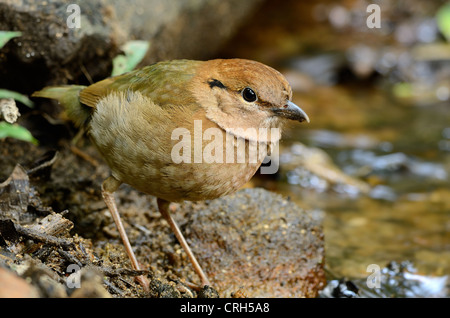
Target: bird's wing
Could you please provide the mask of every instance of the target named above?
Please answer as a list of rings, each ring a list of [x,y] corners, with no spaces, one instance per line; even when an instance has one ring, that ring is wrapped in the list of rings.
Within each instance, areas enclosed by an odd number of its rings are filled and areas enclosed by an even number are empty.
[[[112,90],[111,85],[115,82],[116,77],[108,78],[92,85],[80,91],[79,98],[81,103],[87,106],[95,108],[97,104],[100,100],[108,95]]]
[[[194,75],[197,65],[202,62],[183,60],[175,60],[173,61],[162,62],[150,65],[134,71],[117,76],[105,79],[87,87],[80,92],[80,102],[90,107],[95,108],[99,101],[110,94],[121,92],[125,93],[129,91],[133,92],[138,91],[143,95],[150,98],[159,105],[164,106],[165,104],[178,105],[177,99],[181,98],[186,99],[187,90],[186,85]]]

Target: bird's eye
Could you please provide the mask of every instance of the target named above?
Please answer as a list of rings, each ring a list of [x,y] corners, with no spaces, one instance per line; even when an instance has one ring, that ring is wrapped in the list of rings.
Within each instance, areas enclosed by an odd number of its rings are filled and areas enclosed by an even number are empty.
[[[257,100],[257,96],[256,94],[251,88],[247,87],[242,90],[242,97],[243,97],[245,101],[250,102],[255,102]]]

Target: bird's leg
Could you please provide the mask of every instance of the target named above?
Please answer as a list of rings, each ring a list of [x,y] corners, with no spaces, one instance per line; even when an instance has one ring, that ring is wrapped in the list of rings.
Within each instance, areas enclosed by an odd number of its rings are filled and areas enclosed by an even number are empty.
[[[123,242],[126,252],[128,255],[134,270],[141,270],[140,266],[133,251],[124,227],[116,205],[113,193],[117,190],[121,183],[120,181],[115,178],[111,176],[104,181],[102,185],[102,195],[105,202],[113,218],[117,228],[120,236]],[[136,279],[146,292],[148,291],[149,285],[147,278],[142,275],[136,277]]]
[[[169,224],[171,228],[178,240],[180,244],[187,254],[194,268],[195,272],[199,275],[201,279],[202,287],[206,285],[211,286],[211,285],[206,275],[200,266],[179,228],[170,214],[169,209],[170,202],[159,198],[157,200],[158,207],[160,212],[164,218]]]

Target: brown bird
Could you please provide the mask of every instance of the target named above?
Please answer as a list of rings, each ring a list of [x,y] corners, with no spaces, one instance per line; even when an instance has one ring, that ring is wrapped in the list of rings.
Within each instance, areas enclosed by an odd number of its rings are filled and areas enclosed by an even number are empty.
[[[280,135],[276,133],[286,120],[310,121],[303,110],[291,102],[292,91],[284,76],[272,68],[255,61],[240,59],[218,59],[207,61],[176,60],[157,63],[119,76],[108,78],[87,87],[75,85],[69,86],[47,87],[31,96],[57,99],[64,107],[68,116],[75,124],[86,128],[91,139],[111,169],[111,176],[105,180],[102,186],[103,197],[113,217],[134,269],[139,270],[140,266],[135,256],[121,221],[115,202],[113,194],[123,182],[140,191],[156,196],[159,211],[169,224],[188,256],[203,285],[210,285],[209,280],[197,261],[177,225],[169,213],[169,202],[208,200],[229,194],[237,190],[251,178],[260,166],[265,154],[279,141]],[[250,157],[256,148],[259,152],[254,161]],[[140,282],[146,287],[146,281],[142,276]]]

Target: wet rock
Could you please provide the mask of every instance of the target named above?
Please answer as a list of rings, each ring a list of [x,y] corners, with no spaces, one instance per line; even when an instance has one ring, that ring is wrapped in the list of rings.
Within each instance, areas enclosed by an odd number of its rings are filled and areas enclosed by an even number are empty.
[[[2,50],[3,61],[0,65],[0,86],[24,92],[30,92],[48,84],[86,81],[90,78],[97,80],[110,76],[112,58],[119,54],[121,45],[131,39],[150,40],[150,49],[143,63],[147,64],[160,60],[178,58],[192,58],[203,59],[211,56],[261,0],[240,1],[236,0],[223,1],[219,0],[181,1],[171,2],[159,0],[107,1],[73,1],[49,0],[44,3],[30,0],[10,1],[0,3],[0,29],[22,31],[22,36],[12,40]],[[69,4],[77,4],[80,9],[80,21],[79,28],[75,22],[72,28],[70,22],[74,22],[74,9],[67,8]]]
[[[184,230],[188,241],[203,268],[207,273],[213,285],[222,297],[229,297],[237,291],[250,297],[315,297],[320,289],[324,286],[325,278],[323,269],[324,255],[323,235],[320,222],[311,212],[305,211],[281,196],[262,189],[245,189],[234,194],[204,203],[188,204],[182,207],[185,211],[190,208],[195,210],[187,216],[188,220]]]
[[[309,147],[297,142],[292,144],[291,149],[285,149],[280,157],[281,169],[281,173],[286,175],[287,181],[291,184],[297,184],[305,188],[309,188],[321,192],[331,189],[339,193],[344,193],[351,196],[368,193],[371,187],[365,182],[357,178],[352,177],[344,172],[337,166],[326,152],[318,148],[313,147]]]
[[[338,280],[331,280],[327,285],[320,293],[320,298],[359,298],[358,292],[359,290],[352,281],[342,279]]]
[[[445,168],[442,164],[427,162],[401,152],[392,153],[384,155],[378,155],[372,151],[357,149],[350,152],[350,158],[353,164],[367,167],[370,172],[374,173],[385,174],[391,177],[396,174],[407,173],[411,174],[413,176],[439,180],[447,180],[448,174]]]
[[[343,278],[338,280],[330,280],[328,284],[320,293],[320,297],[325,298],[356,298],[360,297],[365,298],[437,298],[448,297],[449,293],[448,285],[449,275],[435,277],[418,274],[412,263],[408,261],[398,262],[392,261],[383,268],[379,268],[378,272],[374,271],[368,278],[364,278],[349,280]]]

